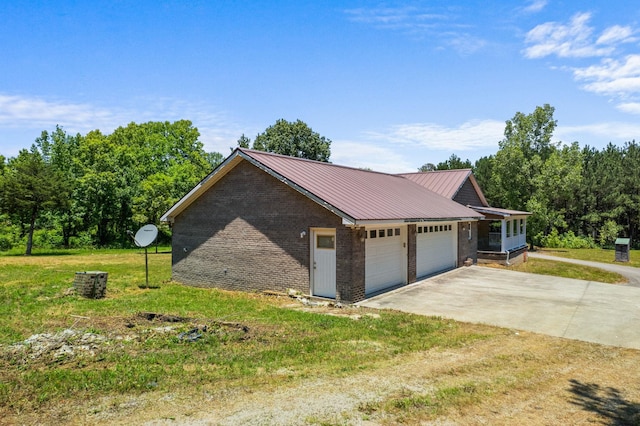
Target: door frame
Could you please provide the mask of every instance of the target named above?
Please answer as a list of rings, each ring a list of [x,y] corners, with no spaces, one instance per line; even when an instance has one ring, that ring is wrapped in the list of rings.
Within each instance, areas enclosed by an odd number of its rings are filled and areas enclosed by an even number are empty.
[[[334,254],[333,271],[328,272],[333,275],[333,296],[321,295],[317,296],[319,297],[336,298],[337,294],[336,276],[337,252],[337,235],[336,228],[310,228],[310,279],[311,295],[316,296],[316,264],[316,250],[327,250],[325,249],[317,249],[316,247],[317,235],[330,235],[334,237],[334,247],[333,252]]]

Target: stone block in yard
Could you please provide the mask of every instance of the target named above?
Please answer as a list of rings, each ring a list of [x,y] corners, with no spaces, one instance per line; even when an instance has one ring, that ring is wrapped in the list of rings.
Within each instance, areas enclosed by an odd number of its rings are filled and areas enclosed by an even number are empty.
[[[105,297],[106,291],[108,273],[101,271],[87,271],[83,272],[76,272],[73,284],[76,293],[88,298],[97,299]]]

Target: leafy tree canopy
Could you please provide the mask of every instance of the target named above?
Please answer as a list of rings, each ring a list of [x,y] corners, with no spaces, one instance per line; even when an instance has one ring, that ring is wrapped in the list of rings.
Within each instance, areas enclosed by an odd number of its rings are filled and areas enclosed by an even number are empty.
[[[290,122],[283,119],[278,119],[275,124],[269,127],[262,133],[257,135],[253,143],[252,148],[258,150],[296,157],[326,162],[329,162],[331,140],[328,139],[313,131],[307,124],[300,120],[294,122]],[[250,140],[243,134],[238,141],[238,147],[249,147]]]

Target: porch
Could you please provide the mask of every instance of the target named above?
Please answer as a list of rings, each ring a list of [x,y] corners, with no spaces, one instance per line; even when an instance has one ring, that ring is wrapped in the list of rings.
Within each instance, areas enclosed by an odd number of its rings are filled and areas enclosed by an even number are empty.
[[[478,263],[494,263],[511,264],[525,260],[525,255],[527,246],[526,237],[527,216],[531,214],[527,212],[487,207],[481,207],[469,206],[474,210],[484,215],[485,219],[479,221],[478,226]]]

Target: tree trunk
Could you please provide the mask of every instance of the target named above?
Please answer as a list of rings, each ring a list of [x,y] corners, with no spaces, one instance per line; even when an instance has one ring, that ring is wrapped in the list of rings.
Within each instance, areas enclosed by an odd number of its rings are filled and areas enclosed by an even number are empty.
[[[33,236],[35,228],[35,224],[37,215],[37,208],[34,208],[32,211],[27,238],[27,242],[25,255],[29,257],[32,253],[33,240]]]

